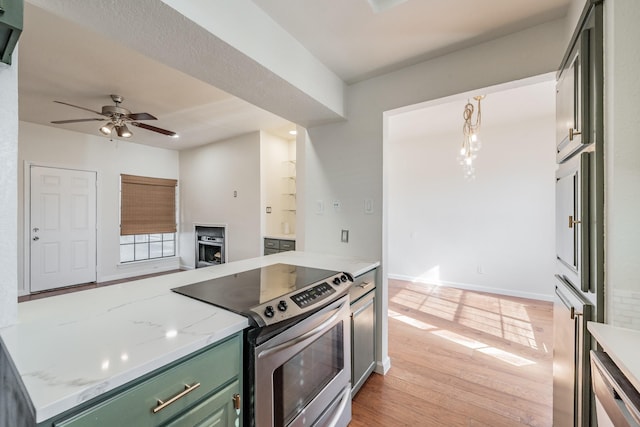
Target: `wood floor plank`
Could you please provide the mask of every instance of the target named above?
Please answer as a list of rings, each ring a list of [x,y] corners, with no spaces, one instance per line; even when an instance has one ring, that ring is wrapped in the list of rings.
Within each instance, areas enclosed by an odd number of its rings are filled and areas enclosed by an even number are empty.
[[[552,304],[547,302],[395,280],[389,280],[389,353],[393,365],[386,376],[373,374],[354,398],[351,427],[369,426],[473,426],[478,427],[551,426],[552,410],[552,351],[553,323]]]

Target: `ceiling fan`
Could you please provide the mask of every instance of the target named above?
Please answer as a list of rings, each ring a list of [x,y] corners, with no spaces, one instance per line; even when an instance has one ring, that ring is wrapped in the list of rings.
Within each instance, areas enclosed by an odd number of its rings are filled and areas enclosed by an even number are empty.
[[[52,121],[53,124],[62,124],[93,121],[109,121],[99,129],[102,134],[107,135],[111,135],[114,131],[120,138],[128,138],[133,135],[127,126],[127,124],[175,138],[179,137],[177,133],[165,129],[138,122],[141,120],[158,120],[153,115],[146,113],[133,113],[129,110],[120,106],[124,99],[121,95],[109,95],[115,104],[114,106],[110,105],[103,106],[101,112],[96,111],[83,107],[60,101],[54,101],[54,102],[91,112],[107,118],[93,118]]]

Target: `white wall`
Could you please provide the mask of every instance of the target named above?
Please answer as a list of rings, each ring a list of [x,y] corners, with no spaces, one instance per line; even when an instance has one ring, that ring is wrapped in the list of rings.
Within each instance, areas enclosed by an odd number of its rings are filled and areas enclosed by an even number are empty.
[[[605,167],[606,178],[605,199],[606,218],[605,247],[605,284],[607,301],[606,322],[616,325],[640,329],[640,258],[638,246],[640,239],[640,227],[638,220],[640,209],[640,130],[638,126],[640,90],[640,51],[636,42],[640,39],[640,3],[636,0],[608,0],[604,2],[605,18]]]
[[[383,115],[385,111],[476,89],[555,71],[564,52],[562,42],[564,31],[564,20],[558,20],[517,33],[355,84],[348,88],[348,122],[310,128],[306,151],[306,203],[307,214],[305,236],[307,249],[380,259],[382,251],[382,203]],[[350,244],[340,244],[340,228],[350,228]],[[371,216],[364,213],[365,198],[373,198],[374,212]],[[316,200],[324,200],[325,212],[321,215],[315,214]],[[332,200],[340,200],[342,204],[341,212],[334,212],[330,205]]]
[[[295,208],[295,196],[287,195],[295,190],[295,181],[289,177],[295,177],[295,163],[288,162],[291,158],[290,151],[291,142],[266,132],[260,132],[261,172],[261,205],[260,209],[262,222],[262,236],[277,236],[285,233],[284,222],[288,223],[289,232],[286,234],[295,234],[295,214],[287,210]],[[271,213],[266,213],[266,207],[271,207]]]
[[[298,157],[305,155],[304,162],[298,161],[298,175],[304,173],[305,190],[304,199],[305,222],[304,239],[305,250],[348,255],[382,261],[382,282],[377,295],[381,303],[377,308],[377,317],[382,320],[378,335],[378,373],[390,366],[387,354],[387,291],[385,274],[387,269],[386,242],[387,232],[383,214],[386,208],[383,198],[383,171],[387,167],[383,162],[385,147],[383,143],[384,127],[383,115],[385,111],[519,79],[555,71],[565,50],[564,42],[565,20],[557,20],[409,67],[352,85],[347,90],[347,122],[309,128],[304,150],[298,150]],[[350,230],[350,243],[340,243],[340,232],[342,228]],[[373,199],[374,213],[364,213],[364,199]],[[331,208],[332,200],[341,200],[342,206],[338,213]],[[316,213],[317,200],[323,200],[325,209],[322,214]]]
[[[462,139],[461,124],[466,97],[390,117],[388,143],[388,224],[388,277],[449,285],[532,298],[551,299],[553,291],[549,283],[554,273],[555,135],[555,82],[551,74],[547,82],[490,93],[482,102],[483,120],[481,132],[482,148],[475,163],[476,177],[473,181],[464,180],[461,167],[456,160]]]
[[[180,232],[181,264],[186,268],[194,268],[195,257],[194,240],[194,224],[226,224],[227,261],[233,261],[261,255],[260,158],[260,131],[180,152]],[[238,197],[233,197],[236,190]]]
[[[0,181],[2,185],[2,191],[0,195],[0,233],[3,237],[0,241],[0,269],[2,273],[0,280],[0,328],[13,324],[17,321],[17,255],[16,251],[17,225],[17,175],[18,141],[18,55],[17,48],[13,54],[11,66],[0,62],[0,91],[2,101],[0,103],[0,163]]]
[[[20,122],[18,178],[19,197],[18,204],[18,260],[19,288],[21,293],[28,292],[28,284],[25,275],[25,263],[24,242],[30,237],[25,235],[24,195],[28,194],[24,174],[25,162],[36,165],[97,171],[98,186],[97,201],[98,213],[97,256],[98,260],[97,277],[99,282],[179,268],[178,258],[119,264],[119,177],[121,173],[136,175],[178,179],[178,151],[162,149],[133,143],[115,140],[111,142],[108,138],[68,131],[26,122]]]

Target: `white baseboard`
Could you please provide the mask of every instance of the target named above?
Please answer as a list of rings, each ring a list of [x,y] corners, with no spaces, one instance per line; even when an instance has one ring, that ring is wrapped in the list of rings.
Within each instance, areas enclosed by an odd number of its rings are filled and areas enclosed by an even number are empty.
[[[374,368],[374,372],[375,372],[382,375],[386,375],[386,374],[389,370],[391,366],[391,362],[389,357],[387,356],[383,361],[379,361],[376,363],[376,367]]]
[[[387,278],[392,279],[408,281],[415,283],[422,284],[441,285],[460,289],[477,291],[509,296],[546,301],[553,301],[553,295],[542,294],[499,288],[490,287],[479,285],[446,281],[440,280],[429,280],[398,274],[389,274]]]

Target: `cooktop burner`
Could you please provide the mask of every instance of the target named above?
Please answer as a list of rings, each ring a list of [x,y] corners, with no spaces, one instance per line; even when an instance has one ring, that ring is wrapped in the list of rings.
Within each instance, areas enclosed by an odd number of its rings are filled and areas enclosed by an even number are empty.
[[[172,290],[183,295],[236,312],[254,319],[261,326],[277,323],[316,309],[340,296],[347,291],[352,282],[349,276],[341,272],[283,264],[276,264],[269,266],[197,283],[176,288]]]

